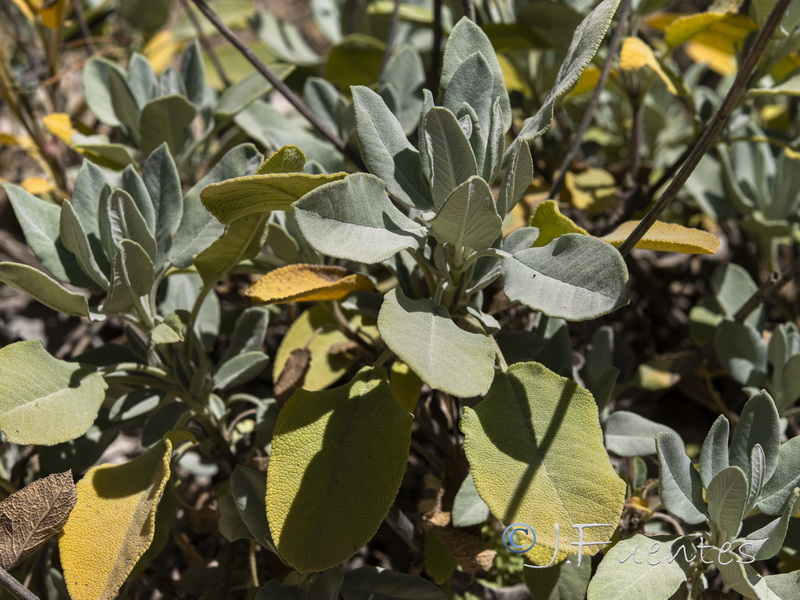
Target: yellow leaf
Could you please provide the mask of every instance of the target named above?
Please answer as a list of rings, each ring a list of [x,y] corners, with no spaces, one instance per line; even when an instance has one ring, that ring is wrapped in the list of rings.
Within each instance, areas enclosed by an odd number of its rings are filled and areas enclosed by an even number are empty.
[[[589,214],[598,214],[606,210],[612,203],[616,196],[616,188],[614,176],[602,169],[592,168],[580,173],[568,172],[565,177],[564,200],[581,210]]]
[[[155,73],[159,74],[166,70],[172,63],[176,53],[183,47],[183,42],[176,40],[168,29],[162,29],[150,38],[144,48],[143,53],[148,60]]]
[[[530,226],[539,228],[539,234],[532,247],[539,247],[544,246],[554,239],[566,233],[580,233],[586,235],[590,235],[587,231],[580,227],[567,217],[560,213],[556,201],[552,200],[548,200],[538,205],[530,221]]]
[[[715,254],[721,241],[711,233],[702,230],[689,228],[674,224],[657,221],[634,247],[645,249],[692,254]],[[640,221],[628,221],[623,223],[613,232],[601,238],[599,238],[615,246],[619,247]]]
[[[749,33],[759,27],[745,15],[727,14],[720,12],[708,12],[685,16],[672,14],[658,15],[647,20],[650,25],[665,32],[665,41],[672,50],[687,41],[686,52],[695,61],[707,64],[713,70],[724,75],[731,74],[736,71],[735,55],[737,48],[742,48]]]
[[[688,56],[696,62],[705,64],[712,70],[724,76],[733,75],[736,71],[736,62],[734,57],[730,54],[719,49],[695,42],[689,42],[685,49]]]
[[[770,74],[775,81],[782,81],[786,79],[800,66],[800,53],[794,52],[784,57],[772,70]]]
[[[634,380],[634,385],[642,389],[653,391],[668,389],[678,383],[681,378],[680,374],[672,370],[675,362],[671,359],[656,359],[640,365]]]
[[[501,69],[506,87],[509,92],[516,91],[526,94],[530,94],[530,88],[524,80],[515,66],[505,55],[497,53],[497,58]]]
[[[390,385],[395,398],[401,406],[409,412],[413,413],[421,393],[423,382],[409,366],[401,361],[397,360],[392,364]]]
[[[634,496],[627,501],[626,504],[631,507],[641,512],[651,513],[650,505],[647,499],[636,496]]]
[[[670,78],[664,70],[651,49],[644,41],[636,37],[629,37],[624,40],[621,48],[619,64],[620,69],[628,71],[638,70],[645,66],[651,69],[665,84],[669,92],[673,94],[677,94],[677,90]]]
[[[342,267],[304,264],[293,264],[271,271],[247,288],[244,294],[257,304],[272,304],[289,302],[308,301],[339,300],[356,291],[372,291],[374,286],[371,280],[363,275],[353,273]]]
[[[68,590],[72,600],[112,600],[128,575],[152,542],[155,531],[155,517],[158,504],[170,475],[171,440],[165,439],[137,458],[127,463],[115,465],[107,464],[91,468],[77,486],[77,502],[60,536],[59,545],[61,561]]]
[[[593,66],[588,66],[581,74],[574,88],[568,94],[569,97],[586,93],[595,89],[599,80],[601,72],[600,68]]]
[[[35,152],[36,148],[31,139],[27,136],[22,136],[9,133],[0,133],[0,145],[6,146],[18,147],[30,154]]]
[[[40,195],[48,193],[55,189],[52,183],[41,177],[29,177],[22,181],[21,186],[24,189],[28,192],[34,195]]]
[[[43,122],[48,131],[69,145],[73,134],[78,133],[76,129],[72,125],[69,115],[65,113],[52,113],[43,117]]]
[[[239,177],[208,185],[201,192],[201,201],[205,208],[226,225],[239,218],[253,214],[276,210],[290,210],[293,203],[307,193],[327,183],[343,179],[347,174],[343,172],[328,174],[311,174],[299,172],[271,172]]]
[[[301,314],[294,322],[287,332],[277,351],[273,368],[273,379],[277,381],[291,355],[293,350],[307,346],[312,355],[309,369],[305,376],[303,388],[312,391],[323,390],[338,380],[355,361],[349,353],[332,353],[333,348],[350,340],[338,329],[336,321],[323,305],[317,305]],[[374,320],[356,314],[349,320],[353,329],[365,331],[370,337],[377,338],[378,334]]]
[[[707,12],[697,14],[689,15],[677,18],[665,28],[665,42],[670,49],[674,49],[719,21],[723,20],[728,16],[724,13],[716,12]]]
[[[63,0],[56,0],[56,1],[44,7],[39,8],[38,12],[43,24],[49,28],[55,29],[61,27],[66,16],[66,9],[67,3]]]

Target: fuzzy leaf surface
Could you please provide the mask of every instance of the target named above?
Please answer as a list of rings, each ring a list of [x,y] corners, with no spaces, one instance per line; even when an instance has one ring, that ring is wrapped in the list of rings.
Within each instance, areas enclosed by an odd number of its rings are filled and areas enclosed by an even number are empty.
[[[412,416],[400,407],[393,398],[384,372],[379,369],[364,369],[346,386],[318,392],[298,390],[281,410],[275,429],[269,467],[266,499],[267,515],[276,547],[285,561],[301,572],[317,572],[336,566],[354,554],[374,535],[395,499],[405,469],[410,441]]]
[[[585,528],[584,539],[591,542],[607,541],[616,526],[624,504],[625,484],[614,471],[603,446],[597,406],[591,394],[570,380],[559,376],[537,362],[511,364],[507,373],[498,373],[485,399],[473,409],[466,407],[460,424],[465,436],[464,446],[478,492],[494,514],[505,524],[527,523],[537,534],[536,544],[526,555],[538,564],[548,564],[555,551],[561,559],[578,551],[570,542],[570,525],[584,523],[609,524],[608,527]],[[590,546],[583,551],[592,555],[600,551],[601,546]],[[563,530],[556,545],[555,523],[559,523]]]
[[[430,299],[413,300],[406,297],[398,287],[386,294],[378,319],[378,328],[386,345],[417,373],[421,379],[432,387],[460,397],[471,397],[484,394],[488,390],[494,376],[495,351],[491,339],[484,335],[468,332],[458,327],[452,320],[447,310]]]
[[[410,219],[392,204],[385,192],[383,182],[372,174],[356,173],[321,187],[309,193],[293,205],[299,228],[305,238],[314,249],[329,256],[370,264],[381,262],[404,249],[416,249],[420,247],[426,229]]]
[[[91,368],[57,359],[48,354],[39,340],[32,340],[13,343],[0,349],[0,428],[11,442],[19,444],[53,445],[77,438],[87,431],[94,421],[105,396],[106,384],[102,377]]]
[[[108,464],[92,467],[77,485],[77,503],[68,520],[59,541],[60,556],[68,589],[73,600],[111,600],[154,538],[156,510],[170,475],[171,441],[165,439],[140,456],[126,463],[116,465]]]
[[[622,257],[616,249],[598,239],[578,234],[565,234],[541,248],[533,248],[517,252],[503,261],[504,287],[507,297],[550,316],[576,321],[591,319],[608,313],[628,303],[629,297],[627,268]]]

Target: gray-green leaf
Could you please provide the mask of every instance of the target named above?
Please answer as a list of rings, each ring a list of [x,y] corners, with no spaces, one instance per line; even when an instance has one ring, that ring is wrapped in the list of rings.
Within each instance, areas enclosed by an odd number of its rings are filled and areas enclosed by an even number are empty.
[[[763,489],[762,494],[757,506],[763,513],[770,515],[779,515],[795,488],[800,487],[800,436],[792,438],[780,447],[779,457],[777,467],[772,476],[767,482]]]
[[[462,483],[454,499],[452,511],[452,522],[454,527],[467,527],[483,523],[488,520],[491,515],[490,509],[480,497],[476,488],[472,474],[470,472]]]
[[[154,282],[154,276],[153,265],[147,253],[139,244],[126,239],[120,242],[118,251],[113,262],[111,283],[108,295],[101,311],[107,314],[117,314],[130,311],[136,305],[137,299],[150,293]]]
[[[158,256],[154,263],[159,269],[172,246],[172,239],[179,227],[183,212],[183,197],[179,175],[174,161],[166,144],[162,144],[152,152],[145,162],[144,171],[144,182],[153,203],[156,215],[156,227],[154,235],[158,245]]]
[[[38,301],[54,310],[70,315],[88,317],[89,313],[87,300],[83,294],[70,291],[43,272],[31,266],[10,262],[0,262],[0,282],[10,285],[26,293]]]
[[[699,475],[685,452],[683,442],[676,433],[665,432],[656,436],[656,442],[659,462],[660,480],[659,494],[662,502],[669,512],[690,524],[699,524],[705,520],[705,507],[702,496],[702,483]]]
[[[797,511],[800,500],[800,489],[795,487],[780,517],[772,521],[765,526],[745,536],[747,550],[747,554],[753,555],[758,560],[766,560],[775,556],[782,548],[792,515]]]
[[[102,377],[91,368],[59,360],[49,355],[39,340],[16,342],[0,349],[0,427],[10,442],[21,444],[53,445],[71,440],[85,433],[92,424],[105,397],[106,384]]]
[[[149,154],[162,144],[166,143],[172,153],[177,154],[182,150],[191,133],[189,126],[197,113],[196,107],[183,96],[179,95],[169,95],[148,102],[142,109],[140,119],[141,150],[145,154]]]
[[[413,300],[406,297],[400,289],[396,288],[386,294],[378,319],[378,328],[385,343],[396,354],[424,381],[432,387],[460,397],[471,397],[486,394],[493,380],[495,355],[493,343],[489,337],[460,329],[452,320],[447,310],[430,299]]]
[[[394,572],[374,567],[361,567],[345,574],[340,593],[345,600],[446,600],[447,596],[440,588],[419,576]]]
[[[340,180],[326,184],[310,192],[293,204],[298,225],[304,237],[315,250],[329,256],[371,264],[385,260],[403,249],[419,249],[426,229],[407,217],[391,203],[384,190],[383,182],[373,175],[357,173]]]
[[[725,320],[718,326],[715,338],[715,347],[720,360],[731,376],[738,382],[745,386],[758,387],[765,385],[767,378],[767,346],[760,334],[751,324],[729,320]]]
[[[261,374],[266,368],[268,361],[268,356],[262,352],[258,351],[244,353],[234,357],[220,365],[213,376],[214,388],[223,390],[249,381]]]
[[[86,102],[94,115],[105,124],[111,126],[119,126],[121,122],[116,115],[114,105],[109,87],[109,74],[112,70],[124,78],[125,73],[116,63],[105,58],[92,57],[86,65],[83,72],[83,80]]]
[[[621,410],[613,413],[602,423],[605,435],[606,448],[617,455],[626,457],[643,456],[656,453],[655,436],[663,432],[677,433],[669,427],[652,421],[635,413]]]
[[[779,417],[774,403],[770,395],[763,390],[750,398],[744,406],[732,438],[729,452],[730,464],[740,467],[745,474],[751,471],[750,463],[752,448],[759,443],[764,451],[765,463],[764,477],[767,482],[775,471],[779,461],[780,443],[780,430]]]
[[[454,189],[444,202],[434,219],[430,222],[436,237],[440,242],[453,244],[456,248],[467,246],[477,251],[488,249],[500,235],[502,228],[502,221],[496,210],[494,198],[488,185],[481,177],[473,176]]]
[[[266,475],[240,464],[236,466],[231,477],[231,493],[237,510],[242,520],[255,540],[275,553],[275,551],[266,517],[266,503],[265,499],[266,481]]]
[[[478,51],[491,70],[492,76],[492,99],[500,98],[500,105],[503,115],[504,131],[510,127],[512,118],[510,103],[506,89],[503,74],[494,49],[489,39],[479,26],[464,16],[456,25],[451,32],[446,45],[443,61],[440,83],[441,93],[445,96],[459,68],[474,52]]]
[[[573,559],[545,568],[538,569],[524,568],[523,578],[534,600],[572,600],[585,597],[591,575],[592,567],[590,558],[585,556],[578,567],[577,560]]]
[[[59,238],[60,208],[54,204],[32,195],[20,187],[9,184],[0,184],[6,192],[23,233],[28,244],[44,267],[55,279],[83,287],[93,287],[91,280],[82,272],[72,254],[64,247]]]
[[[107,289],[109,283],[107,277],[98,266],[89,243],[88,238],[70,201],[65,201],[62,205],[61,209],[59,230],[62,243],[75,257],[82,270],[102,289]]]
[[[738,466],[732,466],[724,469],[715,476],[707,490],[708,514],[711,521],[717,528],[719,541],[730,541],[738,534],[741,524],[748,495],[748,482],[745,473]]]
[[[511,163],[504,176],[501,184],[497,202],[498,213],[502,216],[511,211],[522,197],[530,184],[533,177],[533,162],[528,144],[520,142],[516,148]]]
[[[700,475],[704,487],[707,488],[717,473],[729,466],[728,447],[729,424],[728,420],[724,415],[720,415],[715,421],[709,431],[701,448],[700,461]]]
[[[682,538],[662,541],[639,534],[618,543],[606,553],[588,587],[587,600],[610,600],[615,599],[636,600],[666,600],[672,596],[686,579],[686,574],[681,567],[680,556],[692,556],[694,552],[682,545],[687,544]],[[671,559],[677,555],[676,561]]]
[[[432,174],[431,188],[434,207],[438,210],[455,188],[477,173],[476,161],[471,146],[454,114],[446,108],[434,107],[426,114],[424,127]]]
[[[132,197],[126,191],[118,189],[113,192],[110,197],[105,198],[101,201],[99,213],[101,229],[100,236],[109,258],[113,259],[122,240],[126,239],[136,242],[146,251],[151,260],[155,261],[157,254],[157,244],[145,220]]]
[[[577,234],[564,234],[541,248],[532,248],[518,252],[503,261],[504,289],[510,300],[516,301],[550,316],[576,321],[591,319],[608,313],[628,303],[628,273],[623,259],[614,247],[593,237]]]
[[[420,210],[430,210],[431,202],[427,184],[423,178],[418,151],[409,142],[401,125],[378,94],[363,86],[353,86],[351,90],[355,109],[357,132],[364,161],[371,173],[379,177],[385,182],[387,190],[401,201]]]
[[[486,141],[489,135],[490,123],[492,119],[492,107],[495,100],[493,93],[493,75],[487,62],[479,52],[475,52],[459,65],[442,98],[442,106],[448,108],[455,114],[459,114],[464,104],[468,105],[474,112],[476,117],[476,134],[480,136],[479,147],[475,149],[478,166],[482,170]],[[497,104],[500,111],[500,128],[504,125],[502,118],[502,108],[500,108],[500,98],[496,98]]]

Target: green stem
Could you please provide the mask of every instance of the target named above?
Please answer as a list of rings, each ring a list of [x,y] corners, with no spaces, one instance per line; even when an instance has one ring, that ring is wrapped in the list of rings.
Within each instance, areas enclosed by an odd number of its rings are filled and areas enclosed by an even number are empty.
[[[383,349],[383,351],[374,362],[373,366],[377,368],[382,366],[385,362],[394,356],[394,354],[389,348]]]
[[[490,336],[492,340],[494,347],[499,368],[501,372],[506,373],[508,370],[508,365],[500,348],[496,340],[493,336]]]
[[[442,300],[443,294],[445,290],[449,285],[445,279],[441,279],[433,295],[433,299],[436,304],[442,304]]]
[[[433,294],[437,286],[430,266],[427,261],[414,250],[408,250],[409,253],[418,265],[427,285],[429,294]]]
[[[466,270],[474,263],[481,258],[487,257],[491,257],[499,259],[503,259],[511,256],[508,252],[495,248],[490,248],[485,250],[473,253],[467,256],[461,268],[462,272]]]
[[[151,376],[177,386],[178,382],[172,375],[163,370],[156,367],[130,362],[132,363],[119,363],[101,368],[100,370],[104,377],[113,376],[118,372],[138,373]]]

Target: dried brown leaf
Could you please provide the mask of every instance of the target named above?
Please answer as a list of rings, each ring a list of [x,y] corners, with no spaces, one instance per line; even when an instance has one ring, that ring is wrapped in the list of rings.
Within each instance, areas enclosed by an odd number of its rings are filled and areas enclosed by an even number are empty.
[[[466,573],[490,570],[497,551],[488,548],[486,543],[477,536],[451,527],[440,528],[434,527],[433,532],[448,549],[452,557]]]
[[[56,473],[35,481],[0,502],[0,566],[8,571],[32,553],[49,538],[61,531],[77,500],[77,493],[70,470],[63,473]]]
[[[277,402],[282,405],[291,397],[294,392],[302,386],[310,366],[311,358],[311,352],[306,348],[297,348],[292,351],[274,386],[274,394]]]

